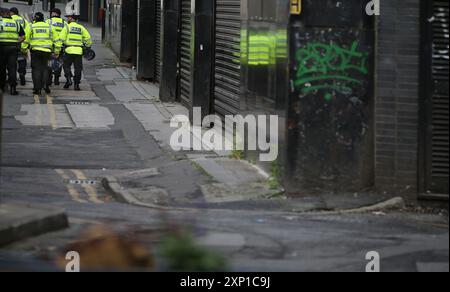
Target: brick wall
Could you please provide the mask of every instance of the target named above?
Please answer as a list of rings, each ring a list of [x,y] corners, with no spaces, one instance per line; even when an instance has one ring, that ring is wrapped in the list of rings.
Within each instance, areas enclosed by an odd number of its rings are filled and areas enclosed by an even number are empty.
[[[381,2],[382,10],[377,23],[378,29],[376,62],[377,66],[375,112],[376,139],[375,144],[375,180],[377,189],[395,194],[416,194],[418,183],[418,153],[419,121],[419,76],[420,44],[420,0],[390,0]]]

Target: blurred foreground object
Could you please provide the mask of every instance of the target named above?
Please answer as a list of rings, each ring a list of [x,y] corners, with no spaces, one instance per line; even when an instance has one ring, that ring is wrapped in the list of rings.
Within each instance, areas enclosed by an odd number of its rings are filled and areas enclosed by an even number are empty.
[[[153,271],[155,268],[153,257],[150,252],[135,240],[117,234],[105,226],[97,226],[92,228],[82,235],[80,241],[69,246],[64,251],[69,252],[74,251],[80,254],[80,263],[81,271],[127,271],[134,270]],[[62,268],[66,267],[67,261],[63,253],[57,260],[57,265]]]
[[[168,265],[168,267],[171,271],[182,272],[223,272],[228,269],[225,258],[218,254],[203,247],[196,245],[192,236],[188,232],[182,231],[177,231],[167,236],[162,243],[162,253]]]

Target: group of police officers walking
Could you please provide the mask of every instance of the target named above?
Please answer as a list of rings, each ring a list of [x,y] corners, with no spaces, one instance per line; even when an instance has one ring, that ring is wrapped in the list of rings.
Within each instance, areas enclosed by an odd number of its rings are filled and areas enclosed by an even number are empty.
[[[64,88],[69,89],[73,84],[75,90],[79,92],[83,66],[83,53],[85,49],[89,49],[92,45],[91,35],[86,28],[77,22],[77,15],[67,15],[67,21],[63,20],[59,9],[51,9],[50,17],[46,22],[43,14],[39,12],[35,14],[31,24],[20,16],[17,8],[8,9],[0,8],[0,91],[5,91],[6,82],[8,78],[11,95],[18,95],[17,88],[17,73],[19,73],[19,79],[21,86],[26,84],[26,72],[28,55],[30,51],[33,86],[33,94],[41,95],[43,89],[48,95],[53,82],[56,86],[60,85],[59,80],[63,69],[57,65],[62,63],[66,80]],[[74,74],[72,74],[72,66],[74,66]]]

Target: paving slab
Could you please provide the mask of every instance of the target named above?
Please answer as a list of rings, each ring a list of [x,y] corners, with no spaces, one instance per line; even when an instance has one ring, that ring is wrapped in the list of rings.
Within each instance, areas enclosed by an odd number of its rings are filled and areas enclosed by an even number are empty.
[[[75,124],[76,128],[103,129],[107,129],[115,124],[115,119],[109,109],[101,106],[97,104],[85,105],[80,105],[70,104],[66,105],[69,113],[72,119]]]
[[[129,82],[127,81],[125,82],[115,82],[116,85],[110,85],[106,86],[106,89],[114,96],[116,100],[123,102],[130,102],[136,100],[142,100],[146,98]]]
[[[15,119],[23,125],[28,126],[54,127],[55,129],[64,128],[74,128],[74,124],[71,119],[65,105],[54,104],[50,105],[46,104],[36,104],[34,105],[22,105],[20,111],[26,114],[22,115],[16,115]]]

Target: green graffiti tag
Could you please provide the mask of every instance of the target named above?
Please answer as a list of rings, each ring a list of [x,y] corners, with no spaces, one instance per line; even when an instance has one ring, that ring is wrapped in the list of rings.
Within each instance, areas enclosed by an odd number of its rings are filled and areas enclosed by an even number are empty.
[[[314,43],[310,43],[296,52],[296,59],[298,66],[294,83],[296,88],[299,88],[303,94],[315,92],[319,90],[325,90],[339,92],[347,95],[352,93],[354,86],[363,85],[359,75],[366,75],[369,73],[367,67],[368,53],[359,51],[358,48],[359,44],[355,40],[349,48],[344,48],[334,44]],[[330,99],[330,93],[327,93],[328,99]]]

